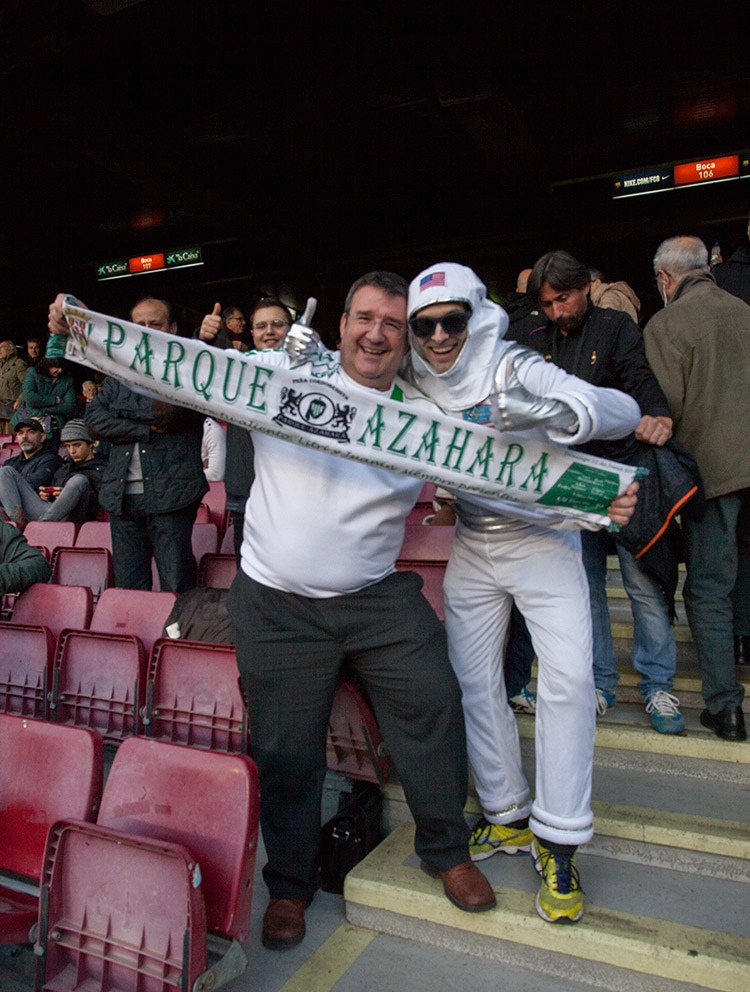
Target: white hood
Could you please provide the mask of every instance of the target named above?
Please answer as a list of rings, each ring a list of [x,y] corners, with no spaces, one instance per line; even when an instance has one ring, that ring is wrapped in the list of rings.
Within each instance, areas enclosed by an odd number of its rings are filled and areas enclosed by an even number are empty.
[[[424,270],[410,284],[408,298],[408,317],[430,304],[457,301],[468,303],[471,310],[467,339],[454,365],[444,373],[437,373],[418,352],[419,343],[410,331],[409,335],[411,348],[408,358],[411,368],[410,377],[422,392],[447,411],[461,411],[472,407],[486,399],[492,391],[495,371],[505,348],[503,339],[508,327],[508,317],[502,307],[487,299],[485,286],[470,268],[454,263],[439,263]]]

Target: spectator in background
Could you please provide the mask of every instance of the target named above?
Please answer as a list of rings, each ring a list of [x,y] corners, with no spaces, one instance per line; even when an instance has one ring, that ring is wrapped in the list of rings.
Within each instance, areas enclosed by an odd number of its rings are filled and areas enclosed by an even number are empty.
[[[191,543],[192,529],[201,497],[208,489],[200,454],[203,417],[193,412],[137,393],[111,377],[106,379],[100,394],[87,405],[86,423],[94,436],[113,443],[100,491],[101,506],[110,513],[115,581],[119,587],[147,589],[152,588],[151,557],[155,557],[161,590],[181,593],[193,587],[196,572]],[[177,330],[168,302],[146,297],[134,306],[130,315],[132,322],[174,335]]]
[[[107,459],[96,454],[87,428],[83,420],[71,420],[62,428],[61,439],[69,454],[56,471],[48,486],[33,487],[14,467],[6,465],[0,473],[0,502],[11,518],[17,521],[28,520],[72,520],[79,524],[96,517],[98,506],[97,496]]]
[[[640,310],[640,301],[632,288],[624,281],[609,283],[604,282],[604,275],[599,269],[589,269],[590,289],[590,298],[593,305],[603,309],[612,309],[627,313],[635,323],[638,323],[638,317]]]
[[[38,359],[43,358],[43,349],[41,340],[38,338],[32,338],[27,341],[26,346],[26,352],[29,365],[34,365]]]
[[[627,314],[595,306],[589,297],[590,271],[565,251],[552,251],[542,256],[535,265],[529,281],[529,294],[545,315],[538,327],[525,334],[518,333],[518,324],[509,330],[509,335],[536,350],[561,368],[595,385],[617,389],[635,398],[643,417],[633,433],[619,440],[596,441],[580,446],[584,452],[624,463],[637,464],[639,442],[661,446],[672,436],[672,424],[669,405],[646,359],[641,331]],[[621,543],[616,545],[625,588],[630,598],[634,616],[633,665],[642,677],[639,684],[654,730],[677,734],[685,728],[677,699],[671,693],[676,666],[676,645],[667,600],[657,582]],[[588,580],[592,611],[594,672],[598,714],[603,715],[615,703],[618,678],[606,592],[606,577],[609,534],[605,530],[581,532],[582,557]]]
[[[72,376],[65,372],[63,359],[41,359],[27,369],[23,385],[23,400],[11,421],[11,426],[15,427],[20,420],[37,417],[42,423],[54,449],[58,448],[60,430],[64,423],[72,416],[75,404],[75,393]]]
[[[741,246],[731,256],[729,260],[713,267],[712,274],[719,287],[743,300],[746,304],[750,304],[750,246]],[[750,239],[750,215],[748,219],[747,232],[748,239]]]
[[[646,353],[669,402],[675,422],[675,437],[695,457],[704,481],[707,507],[702,520],[682,518],[687,570],[684,599],[701,671],[706,708],[701,712],[701,723],[723,740],[742,741],[747,737],[742,707],[744,688],[736,679],[733,654],[733,620],[739,616],[747,626],[738,634],[750,636],[750,560],[746,542],[739,544],[738,533],[750,520],[750,455],[747,442],[747,427],[750,422],[750,392],[747,373],[750,368],[750,308],[717,286],[709,269],[707,248],[699,238],[682,236],[665,240],[657,250],[653,264],[665,308],[653,316],[644,330]]]
[[[26,419],[18,422],[16,426],[16,441],[21,449],[19,454],[8,459],[0,466],[0,494],[3,488],[3,480],[12,473],[17,473],[28,483],[34,493],[41,487],[49,486],[55,473],[61,464],[61,460],[56,452],[50,449],[45,443],[45,433],[41,424],[36,419]],[[11,519],[23,526],[25,522],[20,504],[14,501],[10,506],[5,504],[0,496],[0,508],[5,515],[4,519]]]
[[[7,434],[10,430],[10,421],[17,407],[17,401],[21,395],[23,382],[26,374],[27,365],[17,353],[16,345],[11,340],[4,340],[0,345],[0,433]]]
[[[47,582],[51,573],[51,567],[40,550],[29,545],[25,537],[17,528],[6,522],[0,522],[0,594],[22,592],[36,582]]]
[[[99,391],[99,386],[92,380],[87,380],[82,383],[82,394],[87,403],[95,398]]]
[[[224,429],[217,421],[210,417],[206,417],[204,421],[201,449],[201,456],[207,481],[223,481],[225,474],[226,452],[226,435]]]
[[[226,465],[224,477],[226,494],[226,507],[232,515],[235,556],[239,565],[246,504],[254,476],[254,455],[251,431],[229,423],[226,432]],[[292,312],[278,299],[264,296],[253,307],[250,317],[251,329],[254,345],[257,350],[277,348],[292,323]],[[212,313],[205,316],[198,333],[199,338],[221,348],[230,347],[222,333],[220,312],[222,307],[217,302]]]

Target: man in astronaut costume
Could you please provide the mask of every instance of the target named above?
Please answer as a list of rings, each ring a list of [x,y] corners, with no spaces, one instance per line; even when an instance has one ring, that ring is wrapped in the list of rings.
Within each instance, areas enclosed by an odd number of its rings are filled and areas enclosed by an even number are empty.
[[[574,862],[574,850],[594,835],[590,803],[595,723],[591,623],[587,582],[580,555],[579,524],[543,508],[457,492],[458,527],[444,585],[445,615],[450,657],[462,690],[469,756],[484,815],[473,831],[470,847],[473,860],[485,859],[499,850],[511,853],[533,849],[534,866],[543,879],[536,905],[541,917],[551,922],[575,922],[583,915],[583,896]],[[486,288],[470,268],[442,262],[423,271],[410,285],[408,303],[411,349],[405,378],[447,412],[536,439],[572,445],[594,438],[618,438],[632,431],[641,417],[635,400],[616,390],[596,388],[544,361],[542,357],[503,338],[509,322],[504,310],[486,297]],[[536,727],[536,796],[533,802],[523,773],[516,719],[507,702],[502,673],[503,648],[513,600],[526,619],[539,661]]]

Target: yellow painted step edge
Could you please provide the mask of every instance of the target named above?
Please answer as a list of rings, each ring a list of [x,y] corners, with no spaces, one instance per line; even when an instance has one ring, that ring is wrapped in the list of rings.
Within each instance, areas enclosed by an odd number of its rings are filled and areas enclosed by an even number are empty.
[[[413,850],[413,825],[403,824],[346,876],[344,895],[347,903],[357,904],[476,934],[626,968],[632,971],[688,982],[724,992],[747,992],[750,969],[750,939],[610,910],[587,903],[584,919],[574,927],[558,927],[544,922],[536,915],[533,893],[496,887],[497,909],[479,915],[458,911],[445,897],[440,884],[416,868],[405,867],[403,863]]]
[[[750,742],[733,742],[720,740],[708,730],[692,730],[686,735],[671,735],[656,733],[649,727],[642,727],[624,724],[612,724],[608,726],[600,722],[596,727],[595,746],[648,753],[675,755],[683,757],[746,764],[750,764]],[[534,739],[534,716],[519,714],[517,720],[520,737],[526,739]]]
[[[750,823],[724,820],[656,809],[592,801],[595,834],[625,839],[746,860],[750,860]],[[384,787],[384,796],[388,801],[406,803],[401,785],[389,784]],[[481,805],[472,788],[464,811],[470,816],[481,815]]]

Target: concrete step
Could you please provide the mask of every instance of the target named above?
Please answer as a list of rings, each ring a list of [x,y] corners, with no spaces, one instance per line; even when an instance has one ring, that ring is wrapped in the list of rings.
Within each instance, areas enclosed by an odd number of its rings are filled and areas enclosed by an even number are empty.
[[[420,872],[413,850],[413,829],[404,823],[348,875],[345,887],[346,912],[350,923],[430,943],[459,945],[465,953],[502,958],[509,944],[522,945],[527,968],[540,951],[546,976],[574,972],[580,981],[618,989],[661,989],[660,980],[674,983],[671,988],[699,987],[734,992],[747,992],[750,955],[750,920],[738,908],[747,897],[747,885],[615,861],[582,853],[576,858],[587,893],[585,917],[574,927],[555,927],[540,920],[533,905],[538,882],[527,857],[494,857],[482,865],[495,890],[499,906],[489,913],[470,914],[459,911],[445,899],[439,883]],[[724,910],[717,913],[717,897]]]

